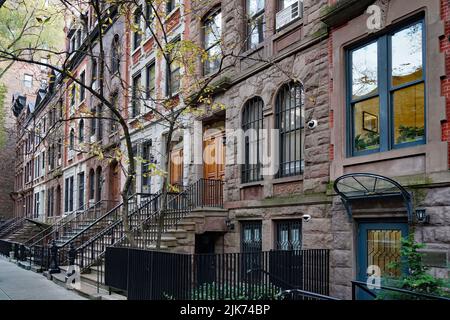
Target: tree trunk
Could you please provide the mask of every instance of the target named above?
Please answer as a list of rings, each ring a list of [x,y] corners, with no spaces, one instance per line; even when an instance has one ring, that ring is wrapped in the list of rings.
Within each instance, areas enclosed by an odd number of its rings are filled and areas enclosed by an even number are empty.
[[[174,127],[173,123],[171,123],[168,134],[167,133],[167,138],[165,146],[167,155],[165,159],[165,163],[164,164],[168,174],[163,176],[162,193],[162,201],[159,218],[158,219],[158,224],[156,244],[156,249],[159,250],[161,245],[161,239],[164,226],[164,222],[165,216],[167,212],[168,196],[168,181],[169,181],[168,177],[170,169],[170,149]]]

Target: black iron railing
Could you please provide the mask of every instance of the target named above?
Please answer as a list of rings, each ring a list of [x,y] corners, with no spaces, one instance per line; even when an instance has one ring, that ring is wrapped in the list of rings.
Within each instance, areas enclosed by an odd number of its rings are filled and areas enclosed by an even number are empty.
[[[26,219],[26,217],[22,217],[17,219],[16,220],[6,227],[0,232],[0,238],[4,238],[23,227],[25,223]]]
[[[15,245],[11,242],[6,240],[0,240],[0,254],[7,257],[9,256],[11,251],[13,250],[14,246]]]
[[[206,207],[216,207],[223,208],[223,180],[202,179],[204,178],[200,179],[190,187],[190,195],[193,206],[201,208]]]
[[[360,299],[359,295],[363,293],[372,299],[385,300],[441,300],[450,301],[450,297],[439,296],[420,292],[417,292],[400,288],[389,286],[380,285],[375,288],[369,288],[369,284],[365,282],[359,281],[352,281],[352,300],[358,300]],[[357,289],[360,289],[360,293],[358,294]]]
[[[130,300],[188,299],[193,300],[212,300],[235,299],[257,300],[266,299],[281,299],[287,295],[286,290],[293,290],[302,295],[311,299],[324,299],[328,297],[329,291],[329,250],[272,251],[251,253],[204,254],[189,255],[118,247],[109,247],[106,252],[105,265],[105,285],[125,292]]]
[[[11,225],[18,221],[20,219],[17,217],[13,218],[12,218],[8,220],[2,221],[2,223],[0,225],[0,232],[2,232],[6,228]]]
[[[98,210],[103,202],[100,201],[94,204],[86,204],[82,207],[75,211],[67,215],[62,217],[50,226],[27,240],[24,244],[25,246],[30,247],[34,245],[46,244],[53,240],[57,240],[59,236],[63,236],[65,232],[76,228],[81,222],[86,221],[93,218],[100,210]]]
[[[27,250],[27,257],[31,265],[35,265],[46,270],[49,265],[49,254],[48,252],[52,241],[56,241],[57,245],[63,246],[75,236],[84,230],[106,212],[107,207],[115,202],[102,200],[94,204],[88,205],[60,220],[53,225],[42,232],[36,237],[29,239],[26,244]]]
[[[98,222],[107,225],[99,232],[97,231],[96,235],[92,237],[87,241],[77,247],[75,262],[81,269],[83,271],[95,264],[99,264],[105,252],[107,246],[111,246],[124,239],[125,237],[125,230],[121,213],[122,205],[121,203],[110,215],[103,217],[105,218]],[[140,202],[130,202],[129,205],[128,223],[131,230],[136,229],[148,216],[153,215],[157,211],[160,194],[155,194]]]

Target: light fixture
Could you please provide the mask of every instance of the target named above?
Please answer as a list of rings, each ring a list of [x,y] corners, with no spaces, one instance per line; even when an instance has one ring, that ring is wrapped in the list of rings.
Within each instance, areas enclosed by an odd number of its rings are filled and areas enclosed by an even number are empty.
[[[429,214],[426,213],[426,209],[416,209],[415,214],[416,214],[417,222],[423,224],[427,224],[430,222],[430,218]]]
[[[225,220],[226,226],[228,231],[233,231],[235,227],[234,222],[233,224],[229,218],[225,218],[227,219]]]

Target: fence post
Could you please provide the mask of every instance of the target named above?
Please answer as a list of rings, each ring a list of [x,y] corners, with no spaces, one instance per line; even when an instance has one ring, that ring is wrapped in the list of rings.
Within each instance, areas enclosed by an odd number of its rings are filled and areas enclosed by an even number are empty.
[[[49,274],[60,273],[60,269],[58,265],[58,247],[55,240],[53,240],[50,249],[50,265]]]

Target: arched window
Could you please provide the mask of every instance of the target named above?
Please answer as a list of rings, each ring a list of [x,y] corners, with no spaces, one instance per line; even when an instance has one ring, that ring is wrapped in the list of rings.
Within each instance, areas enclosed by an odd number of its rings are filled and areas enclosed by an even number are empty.
[[[242,182],[245,183],[262,180],[261,169],[261,160],[262,142],[260,134],[262,133],[260,131],[263,127],[263,100],[259,97],[255,97],[247,101],[243,109],[242,120],[242,128],[245,134],[244,147],[244,157],[245,162],[242,166]]]
[[[84,142],[84,122],[82,118],[79,123],[79,126],[78,139],[80,143]]]
[[[99,166],[96,171],[96,202],[97,202],[101,200],[102,192],[102,168]]]
[[[95,199],[95,174],[94,169],[91,169],[89,173],[89,199],[91,200]]]
[[[118,72],[119,72],[120,62],[120,44],[119,35],[115,33],[113,40],[111,48],[112,48],[111,57],[111,73],[114,74]]]
[[[69,150],[73,150],[74,149],[74,145],[75,135],[73,127],[70,131],[69,140]]]
[[[279,91],[276,98],[276,126],[279,131],[280,164],[278,174],[279,177],[289,176],[301,174],[304,168],[304,121],[303,88],[300,83],[293,83],[293,82],[283,86]]]

